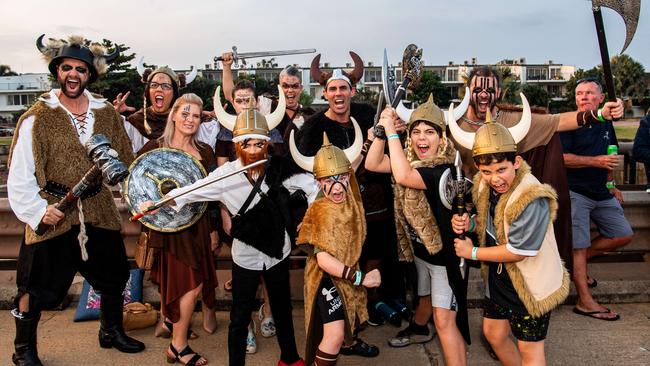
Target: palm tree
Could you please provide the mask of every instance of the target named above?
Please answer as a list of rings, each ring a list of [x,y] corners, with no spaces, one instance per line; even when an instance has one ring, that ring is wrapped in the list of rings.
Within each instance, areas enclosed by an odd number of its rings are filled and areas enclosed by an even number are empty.
[[[16,72],[12,71],[10,66],[2,64],[0,64],[0,76],[14,76],[18,75]]]

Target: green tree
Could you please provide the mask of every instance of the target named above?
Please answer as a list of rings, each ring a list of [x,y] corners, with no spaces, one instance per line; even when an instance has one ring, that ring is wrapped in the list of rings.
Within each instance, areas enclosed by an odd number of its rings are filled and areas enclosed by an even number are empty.
[[[213,80],[209,80],[198,76],[192,83],[188,84],[186,88],[181,91],[181,93],[193,93],[197,95],[202,99],[204,104],[203,107],[204,110],[213,110],[213,97],[218,83]]]
[[[519,93],[521,89],[521,85],[520,81],[518,77],[512,73],[511,68],[499,66],[495,68],[495,71],[498,76],[500,81],[501,93],[501,102],[508,104],[519,104],[520,100]]]
[[[368,103],[373,105],[377,104],[379,94],[371,89],[369,88],[363,87],[363,85],[358,85],[355,95],[350,99],[354,102],[361,103]]]
[[[641,64],[625,54],[612,57],[611,62],[612,74],[614,75],[615,89],[618,97],[623,98],[631,98],[636,100],[640,100],[644,97],[647,87],[644,68]]]
[[[10,66],[8,65],[0,64],[0,76],[16,76],[18,75],[16,72],[12,71]]]
[[[108,53],[112,53],[117,45],[120,49],[120,54],[115,61],[109,64],[108,72],[100,77],[97,81],[89,86],[90,91],[103,95],[108,101],[112,101],[119,93],[125,93],[130,91],[131,93],[127,100],[127,104],[138,109],[142,107],[143,103],[144,84],[141,82],[141,78],[136,69],[129,64],[135,58],[135,54],[127,52],[131,48],[123,44],[116,44],[109,40],[105,39],[102,42]]]
[[[531,106],[536,106],[546,108],[549,106],[550,97],[546,89],[538,85],[532,84],[526,84],[521,87],[521,92],[525,95],[528,101]]]
[[[434,102],[437,105],[442,108],[449,105],[449,102],[452,98],[447,89],[442,83],[438,74],[424,69],[421,74],[420,80],[418,84],[408,96],[408,99],[418,104],[425,103],[430,95],[428,94],[433,94]]]
[[[310,106],[313,102],[314,98],[308,93],[304,91],[302,91],[299,99],[299,103],[304,106]]]

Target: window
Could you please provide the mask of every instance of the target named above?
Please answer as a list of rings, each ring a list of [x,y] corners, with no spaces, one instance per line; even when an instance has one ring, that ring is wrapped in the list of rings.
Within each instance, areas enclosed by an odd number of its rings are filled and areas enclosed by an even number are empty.
[[[548,69],[544,68],[534,67],[528,67],[526,71],[526,76],[527,80],[548,80]]]
[[[561,86],[559,85],[549,85],[548,84],[547,89],[549,96],[554,97],[560,97],[562,96],[561,91],[562,93]]]
[[[403,70],[400,68],[395,70],[395,79],[396,83],[397,83],[401,84],[403,80]]]
[[[562,80],[563,78],[562,79],[561,69],[559,68],[551,68],[550,71],[550,79],[555,80]]]
[[[458,81],[458,69],[448,69],[447,72],[447,81]]]
[[[10,105],[16,106],[27,105],[35,100],[35,99],[34,95],[20,94],[16,95],[8,95],[7,98],[7,104]]]
[[[365,70],[364,75],[364,81],[367,82],[381,82],[382,80],[381,70]]]

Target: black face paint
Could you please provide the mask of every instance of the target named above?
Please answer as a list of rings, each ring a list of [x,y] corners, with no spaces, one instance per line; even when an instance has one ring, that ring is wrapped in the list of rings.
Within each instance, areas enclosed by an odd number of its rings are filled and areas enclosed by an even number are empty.
[[[326,195],[330,194],[336,184],[340,184],[346,193],[349,185],[349,175],[345,174],[346,175],[342,175],[338,175],[327,177],[323,185],[323,191]],[[330,183],[328,186],[328,182]],[[329,190],[328,188],[329,185]]]
[[[474,80],[474,87],[472,90],[472,95],[471,104],[477,117],[481,118],[485,118],[485,112],[479,110],[479,102],[488,102],[488,109],[492,110],[495,107],[497,99],[497,89],[495,76],[476,76]]]
[[[183,108],[183,111],[186,112],[190,112],[190,104],[186,104]]]

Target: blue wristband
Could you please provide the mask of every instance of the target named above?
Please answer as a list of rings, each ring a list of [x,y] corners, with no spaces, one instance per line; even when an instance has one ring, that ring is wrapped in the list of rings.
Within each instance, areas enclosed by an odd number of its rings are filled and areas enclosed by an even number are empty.
[[[359,286],[361,283],[362,275],[361,271],[356,271],[355,276],[354,286]]]
[[[479,248],[480,247],[473,247],[471,254],[471,259],[473,260],[477,260],[477,252]]]
[[[399,139],[399,135],[395,133],[387,136],[387,140],[398,139]]]

